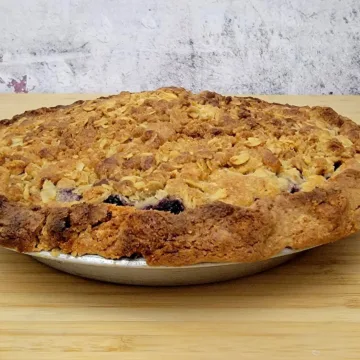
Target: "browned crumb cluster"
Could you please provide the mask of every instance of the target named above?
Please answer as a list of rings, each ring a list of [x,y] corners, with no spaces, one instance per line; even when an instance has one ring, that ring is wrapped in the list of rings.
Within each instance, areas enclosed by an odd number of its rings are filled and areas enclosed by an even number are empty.
[[[357,231],[360,226],[360,127],[329,108],[292,106],[268,103],[255,98],[227,97],[211,92],[193,94],[181,88],[164,88],[153,92],[131,93],[125,92],[106,98],[77,102],[72,105],[26,112],[0,124],[0,245],[23,251],[59,250],[76,255],[98,254],[110,259],[140,254],[152,265],[180,265],[204,262],[235,261],[255,261],[272,256],[286,247],[301,248],[336,240]]]

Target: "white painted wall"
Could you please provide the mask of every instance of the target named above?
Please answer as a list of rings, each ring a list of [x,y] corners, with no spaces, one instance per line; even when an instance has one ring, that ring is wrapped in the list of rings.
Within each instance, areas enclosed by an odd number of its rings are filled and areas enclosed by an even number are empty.
[[[193,90],[210,89],[225,93],[313,93],[360,94],[360,0],[156,0],[0,0],[0,92],[115,92],[125,89],[134,91],[151,89],[166,85],[179,85]]]

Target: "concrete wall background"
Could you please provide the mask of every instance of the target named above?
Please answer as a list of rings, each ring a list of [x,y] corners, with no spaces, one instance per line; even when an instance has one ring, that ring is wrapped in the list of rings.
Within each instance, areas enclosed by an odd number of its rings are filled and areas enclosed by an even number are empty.
[[[126,89],[133,91],[151,89],[167,85],[179,85],[193,90],[210,89],[224,93],[315,94],[360,94],[360,0],[352,0],[145,0],[22,0],[18,1],[0,0],[0,92],[115,92]]]

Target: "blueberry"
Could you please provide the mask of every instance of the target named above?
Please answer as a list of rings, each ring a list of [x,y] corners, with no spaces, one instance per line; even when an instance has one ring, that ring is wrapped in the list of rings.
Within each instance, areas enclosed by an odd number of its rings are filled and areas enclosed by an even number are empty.
[[[110,195],[106,200],[105,198],[104,203],[113,204],[117,206],[124,206],[128,205],[127,201],[123,198],[118,195]]]
[[[183,211],[185,210],[185,208],[181,200],[168,197],[159,201],[157,204],[146,207],[145,210],[154,210],[170,212],[174,214],[178,214]]]

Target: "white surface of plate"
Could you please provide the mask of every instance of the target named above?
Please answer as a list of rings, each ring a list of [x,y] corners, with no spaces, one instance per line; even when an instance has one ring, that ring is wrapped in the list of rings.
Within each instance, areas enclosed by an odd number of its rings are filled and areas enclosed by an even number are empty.
[[[266,270],[290,260],[300,252],[288,249],[284,249],[281,253],[269,259],[253,263],[207,263],[180,267],[148,266],[143,258],[135,259],[129,259],[111,260],[103,258],[99,256],[89,255],[78,257],[74,257],[70,255],[62,254],[55,256],[49,252],[27,253],[38,261],[54,268],[75,275],[92,279],[109,282],[123,284],[155,286],[169,286],[201,284],[228,280],[250,275]]]

